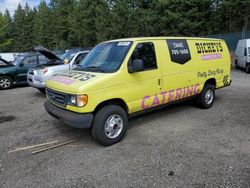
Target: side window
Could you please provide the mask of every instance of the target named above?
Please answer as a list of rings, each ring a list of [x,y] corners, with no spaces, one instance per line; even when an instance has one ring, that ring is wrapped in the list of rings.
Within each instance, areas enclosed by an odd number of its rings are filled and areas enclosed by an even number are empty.
[[[154,44],[150,42],[146,42],[148,43],[142,43],[138,44],[134,50],[134,51],[132,55],[129,63],[132,63],[134,60],[139,59],[143,61],[144,63],[144,70],[157,69],[157,65],[155,51]]]
[[[40,55],[39,57],[38,55],[39,64],[45,64],[49,61],[48,60],[45,56]]]
[[[37,56],[28,56],[30,57],[26,57],[23,61],[24,67],[28,67],[33,66],[37,64]]]
[[[244,48],[244,56],[247,56],[247,48]]]
[[[74,64],[77,65],[79,64],[82,59],[84,59],[84,57],[88,54],[86,53],[81,53],[83,54],[79,54],[76,58]]]

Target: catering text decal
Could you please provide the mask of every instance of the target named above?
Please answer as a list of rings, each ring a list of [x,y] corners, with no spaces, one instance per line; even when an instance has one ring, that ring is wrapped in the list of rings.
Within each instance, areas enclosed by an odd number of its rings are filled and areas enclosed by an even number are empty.
[[[157,93],[153,96],[147,95],[142,98],[141,103],[141,109],[144,110],[153,107],[163,104],[172,102],[178,100],[195,95],[200,93],[200,84],[197,83],[197,84],[190,86],[185,87],[183,88],[179,88],[167,91],[163,91],[163,92],[157,94]]]

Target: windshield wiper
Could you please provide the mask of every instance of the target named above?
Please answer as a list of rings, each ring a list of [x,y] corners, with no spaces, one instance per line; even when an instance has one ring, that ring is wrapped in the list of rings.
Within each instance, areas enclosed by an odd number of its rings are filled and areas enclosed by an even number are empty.
[[[89,66],[87,67],[77,67],[77,69],[86,70],[96,70],[100,72],[105,72],[103,73],[107,72],[107,71],[97,66]]]

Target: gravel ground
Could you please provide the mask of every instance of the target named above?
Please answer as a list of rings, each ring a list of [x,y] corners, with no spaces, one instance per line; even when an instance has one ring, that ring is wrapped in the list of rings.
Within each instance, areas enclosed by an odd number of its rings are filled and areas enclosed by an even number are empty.
[[[97,144],[92,138],[89,130],[81,130],[72,128],[49,116],[42,107],[46,97],[35,89],[28,87],[20,87],[0,92],[0,187],[125,187],[195,187],[199,188],[208,187],[222,187],[245,188],[250,187],[250,112],[250,75],[238,70],[232,70],[232,78],[233,82],[231,86],[217,91],[216,94],[217,98],[213,107],[207,110],[197,108],[189,102],[170,106],[164,109],[131,119],[127,133],[123,140],[119,143],[109,147],[104,147]],[[80,141],[61,147],[43,152],[35,155],[31,155],[33,149],[17,152],[7,153],[16,147],[42,143],[57,140],[61,142],[80,137]]]

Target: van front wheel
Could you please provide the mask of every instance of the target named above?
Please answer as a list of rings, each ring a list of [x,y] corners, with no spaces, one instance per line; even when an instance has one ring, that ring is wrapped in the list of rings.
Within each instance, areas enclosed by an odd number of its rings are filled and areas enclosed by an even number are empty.
[[[209,108],[213,105],[215,98],[215,93],[214,86],[211,84],[205,84],[205,86],[204,86],[202,91],[198,97],[197,100],[198,105],[202,108],[205,109]]]
[[[115,105],[107,105],[109,106],[105,106],[98,111],[95,116],[92,128],[92,135],[96,141],[102,145],[107,146],[113,145],[121,140],[125,134],[127,129],[128,121],[127,115],[124,109],[119,106]]]

